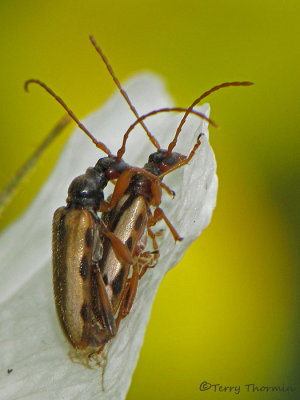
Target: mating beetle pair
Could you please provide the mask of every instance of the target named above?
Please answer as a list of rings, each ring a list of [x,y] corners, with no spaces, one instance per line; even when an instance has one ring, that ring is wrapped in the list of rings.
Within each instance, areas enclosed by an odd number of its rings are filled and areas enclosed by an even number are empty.
[[[33,82],[38,83],[59,101],[79,126],[107,156],[99,160],[95,167],[87,169],[85,174],[74,179],[70,186],[66,207],[61,207],[55,212],[53,222],[53,274],[55,299],[58,316],[63,330],[68,340],[74,348],[88,355],[101,352],[106,343],[116,334],[121,320],[130,312],[135,296],[139,280],[147,269],[155,265],[160,255],[155,235],[150,228],[163,218],[169,228],[175,240],[182,240],[159,206],[161,202],[161,192],[162,188],[170,194],[175,194],[161,181],[165,175],[185,165],[191,160],[200,144],[200,135],[188,157],[173,152],[179,134],[186,119],[190,113],[195,113],[212,123],[208,118],[193,110],[194,106],[212,92],[226,86],[244,86],[251,83],[245,82],[224,83],[199,96],[188,109],[172,108],[156,110],[141,117],[137,113],[126,93],[122,88],[102,53],[91,37],[92,43],[101,56],[113,78],[137,119],[124,135],[122,146],[115,157],[105,145],[94,138],[62,101],[42,82],[35,80],[27,81],[26,86]],[[138,122],[142,125],[151,141],[158,150],[151,155],[143,168],[131,167],[123,161],[126,141],[130,132]],[[173,139],[166,150],[162,150],[143,122],[145,118],[158,113],[170,111],[185,111],[184,115]],[[109,202],[104,200],[103,190],[111,179],[115,184],[115,189]],[[145,251],[148,234],[152,240],[153,252]],[[104,212],[101,220],[97,214],[98,210]],[[149,206],[155,206],[153,215]]]

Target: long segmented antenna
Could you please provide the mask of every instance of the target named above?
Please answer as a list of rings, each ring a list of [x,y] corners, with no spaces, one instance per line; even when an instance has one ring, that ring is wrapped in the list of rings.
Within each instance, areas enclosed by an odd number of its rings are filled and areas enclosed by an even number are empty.
[[[181,121],[176,131],[173,141],[169,144],[167,152],[170,154],[175,146],[177,142],[178,137],[185,122],[192,109],[203,99],[212,93],[222,88],[233,86],[247,86],[254,85],[252,84],[254,83],[245,81],[246,82],[226,82],[222,84],[215,86],[209,90],[203,93],[200,97],[196,99],[186,111],[186,112]]]
[[[28,174],[35,166],[46,149],[62,131],[66,125],[70,122],[71,118],[67,115],[62,118],[46,137],[43,141],[29,158],[25,162],[19,169],[12,179],[0,193],[0,214],[5,209],[6,205],[10,202],[20,186],[20,184],[25,178]]]
[[[29,84],[33,83],[37,84],[46,90],[51,96],[55,98],[58,103],[66,110],[68,114],[76,123],[81,130],[86,133],[86,134],[92,141],[95,145],[109,156],[113,155],[112,154],[111,152],[105,144],[97,140],[80,121],[59,96],[56,95],[53,90],[49,88],[46,84],[39,80],[33,79],[31,79],[26,81],[24,87],[27,93]]]
[[[125,152],[126,145],[127,139],[128,141],[129,134],[135,127],[141,121],[151,116],[155,115],[159,113],[170,112],[186,112],[188,108],[175,107],[171,107],[173,108],[163,108],[155,110],[152,111],[139,117],[128,129],[125,133],[123,137],[123,142],[121,148],[118,150],[117,155],[117,160],[120,160],[123,156]],[[191,110],[190,113],[196,115],[205,120],[211,124],[215,127],[217,127],[217,125],[214,121],[209,118],[204,114],[195,110]]]
[[[122,87],[107,59],[100,48],[97,44],[92,35],[89,36],[89,37],[92,44],[98,53],[101,57],[114,81],[120,92],[129,106],[131,110],[136,117],[138,119],[139,119],[139,115],[136,109],[133,105],[128,96],[126,92]],[[150,132],[142,120],[139,120],[139,122],[145,131],[149,139],[152,143],[157,149],[160,149],[160,145],[156,139]]]

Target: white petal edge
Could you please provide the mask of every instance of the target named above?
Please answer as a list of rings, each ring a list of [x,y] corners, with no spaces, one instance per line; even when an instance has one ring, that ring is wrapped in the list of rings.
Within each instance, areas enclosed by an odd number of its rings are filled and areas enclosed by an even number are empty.
[[[186,155],[190,152],[199,133],[205,133],[201,138],[201,145],[190,164],[167,176],[165,182],[177,192],[174,200],[164,194],[162,207],[184,240],[175,244],[169,230],[161,223],[156,227],[164,229],[163,237],[160,241],[160,261],[153,270],[148,270],[140,282],[132,311],[121,323],[118,334],[111,342],[104,379],[104,393],[101,387],[101,371],[97,369],[91,370],[71,362],[68,356],[69,347],[58,325],[52,291],[51,242],[52,215],[59,206],[64,205],[68,186],[73,178],[81,174],[103,156],[83,133],[76,129],[66,145],[51,175],[31,205],[21,217],[0,235],[0,271],[1,275],[0,290],[0,398],[8,400],[47,400],[58,399],[63,400],[96,399],[119,400],[125,398],[131,381],[131,377],[137,362],[156,291],[164,275],[179,262],[187,248],[200,234],[210,221],[216,202],[217,187],[216,164],[213,152],[208,142],[207,122],[191,115],[185,124],[175,150]],[[84,123],[97,138],[102,141],[114,152],[119,148],[123,134],[134,119],[127,105],[116,92],[108,102],[85,119]],[[124,86],[140,114],[159,108],[174,105],[161,79],[151,74],[142,74],[134,77]],[[142,129],[137,128],[128,142],[125,160],[134,165],[142,166],[154,150]],[[146,120],[146,124],[164,148],[171,141],[181,116],[167,113]],[[209,115],[209,106],[205,105],[197,109]],[[6,373],[9,368],[13,369],[11,374]]]

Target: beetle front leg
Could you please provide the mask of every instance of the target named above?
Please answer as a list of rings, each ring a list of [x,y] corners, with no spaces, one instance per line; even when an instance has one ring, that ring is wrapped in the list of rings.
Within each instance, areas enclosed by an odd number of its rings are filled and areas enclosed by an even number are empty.
[[[118,201],[125,192],[127,189],[130,183],[131,179],[135,172],[134,168],[129,167],[128,169],[124,171],[118,179],[115,185],[115,188],[109,202],[103,201],[101,204],[100,208],[100,212],[107,212],[112,210],[115,206]]]
[[[181,241],[184,239],[183,238],[179,236],[179,235],[169,220],[166,216],[164,212],[161,208],[157,207],[154,212],[154,213],[149,222],[149,226],[153,226],[159,221],[163,219],[170,230],[173,237],[175,241]]]

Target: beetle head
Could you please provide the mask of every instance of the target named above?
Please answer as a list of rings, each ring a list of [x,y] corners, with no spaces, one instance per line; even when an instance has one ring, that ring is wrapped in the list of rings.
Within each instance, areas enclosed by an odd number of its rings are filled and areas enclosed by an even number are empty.
[[[168,171],[171,168],[175,166],[182,161],[186,159],[186,156],[182,155],[179,153],[173,152],[169,152],[166,150],[159,149],[161,150],[151,154],[149,157],[148,162],[144,167],[145,169],[158,176],[163,173]]]
[[[104,173],[107,179],[107,180],[116,179],[120,176],[122,172],[128,168],[128,166],[123,159],[119,159],[115,156],[110,156],[99,159],[95,166],[95,169],[99,172]]]

